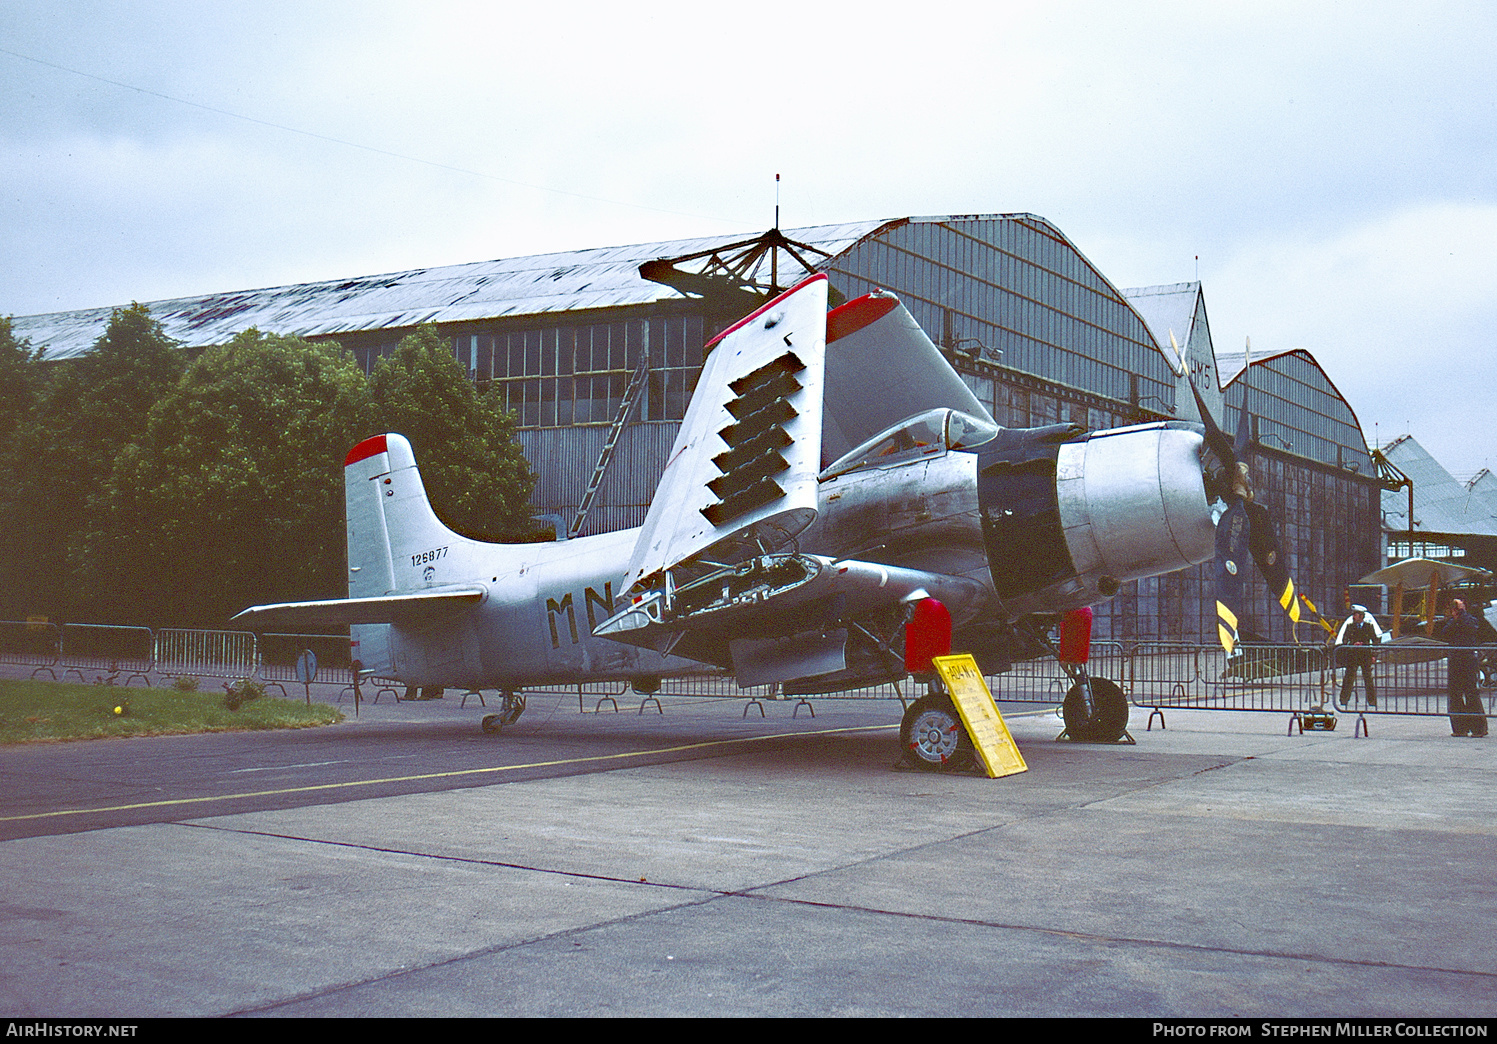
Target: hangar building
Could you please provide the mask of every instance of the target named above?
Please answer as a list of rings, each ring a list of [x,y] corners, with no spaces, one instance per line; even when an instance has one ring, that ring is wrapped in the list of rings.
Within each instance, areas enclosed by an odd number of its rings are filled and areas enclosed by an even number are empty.
[[[1416,557],[1443,560],[1497,572],[1497,481],[1486,469],[1464,484],[1450,474],[1409,434],[1389,442],[1382,447],[1383,458],[1411,483],[1408,494],[1401,490],[1384,492],[1382,499],[1383,525],[1387,540],[1389,563],[1403,558]],[[1412,527],[1409,516],[1410,494],[1413,502]]]
[[[1254,478],[1260,497],[1280,518],[1282,544],[1300,588],[1335,615],[1343,588],[1381,564],[1380,487],[1356,416],[1315,360],[1303,350],[1255,357],[1216,355],[1199,282],[1119,291],[1053,224],[1033,214],[896,218],[786,230],[736,242],[718,237],[581,250],[152,303],[149,308],[170,335],[193,347],[221,343],[246,328],[340,341],[368,368],[418,324],[435,323],[479,386],[495,385],[519,420],[521,441],[537,476],[536,511],[577,522],[584,489],[596,488],[577,532],[599,532],[640,524],[701,367],[703,342],[760,303],[767,292],[792,285],[812,271],[828,275],[835,301],[882,288],[898,295],[1001,425],[1018,427],[1070,422],[1091,430],[1167,418],[1198,419],[1195,402],[1177,369],[1186,367],[1224,430],[1233,432],[1245,403],[1256,439]],[[1188,572],[1128,585],[1097,617],[1096,639],[1209,641],[1216,631],[1210,563]],[[59,359],[87,351],[110,318],[107,309],[17,318],[14,330]],[[1284,639],[1289,625],[1260,582],[1242,634]]]

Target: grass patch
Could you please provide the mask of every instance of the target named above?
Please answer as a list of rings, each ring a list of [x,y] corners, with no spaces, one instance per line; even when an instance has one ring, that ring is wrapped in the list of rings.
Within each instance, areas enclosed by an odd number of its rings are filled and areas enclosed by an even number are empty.
[[[258,698],[236,710],[227,708],[223,694],[162,688],[103,686],[40,681],[0,679],[0,743],[86,739],[132,736],[181,734],[220,731],[294,728],[337,723],[344,715],[330,705],[277,698]]]

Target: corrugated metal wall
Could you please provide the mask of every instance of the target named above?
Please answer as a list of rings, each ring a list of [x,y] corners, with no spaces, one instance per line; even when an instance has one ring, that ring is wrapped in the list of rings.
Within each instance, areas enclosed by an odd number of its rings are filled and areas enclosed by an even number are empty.
[[[679,420],[629,424],[623,431],[609,467],[580,535],[592,535],[641,525],[680,425]],[[538,478],[532,500],[538,513],[559,513],[569,522],[575,513],[604,446],[609,426],[590,425],[566,428],[524,429],[518,433],[520,443]]]

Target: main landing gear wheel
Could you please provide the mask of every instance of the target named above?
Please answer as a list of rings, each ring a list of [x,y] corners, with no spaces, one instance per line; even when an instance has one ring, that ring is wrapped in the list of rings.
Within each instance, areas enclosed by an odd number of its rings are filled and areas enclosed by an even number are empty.
[[[1113,682],[1104,678],[1091,678],[1090,682],[1092,690],[1092,702],[1091,715],[1087,715],[1082,683],[1077,683],[1067,692],[1062,709],[1066,732],[1070,739],[1084,742],[1113,743],[1121,739],[1125,733],[1130,711],[1129,703],[1119,687]]]
[[[971,761],[973,750],[970,738],[954,706],[947,696],[930,694],[913,703],[903,717],[900,731],[901,745],[917,767],[930,771],[964,769]]]
[[[1478,659],[1477,665],[1479,686],[1483,688],[1490,688],[1497,687],[1497,655],[1491,654],[1485,654]]]

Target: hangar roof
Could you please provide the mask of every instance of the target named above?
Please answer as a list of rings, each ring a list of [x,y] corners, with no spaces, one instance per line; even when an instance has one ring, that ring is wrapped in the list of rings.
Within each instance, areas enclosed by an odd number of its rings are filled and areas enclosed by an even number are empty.
[[[1252,352],[1250,362],[1247,353],[1222,353],[1216,356],[1227,405],[1223,428],[1229,432],[1235,431],[1244,403],[1254,418],[1260,443],[1371,476],[1372,464],[1359,422],[1353,410],[1309,350],[1293,349],[1274,352]]]
[[[641,278],[637,267],[646,260],[690,254],[732,241],[734,237],[716,236],[571,251],[151,302],[147,306],[169,336],[193,347],[223,343],[245,329],[310,336],[639,304],[682,297],[675,289]],[[87,353],[106,329],[112,307],[16,317],[13,332],[47,348],[47,359],[64,359]],[[835,255],[891,222],[884,219],[785,230],[785,236]]]
[[[1243,352],[1224,352],[1217,355],[1220,376],[1223,384],[1229,384],[1242,374],[1249,360],[1248,354]],[[1263,353],[1252,357],[1253,361],[1260,362],[1264,360],[1269,353]]]
[[[1174,354],[1169,347],[1172,333],[1183,352],[1190,341],[1196,316],[1200,282],[1188,282],[1126,289],[1121,292],[1139,314],[1168,358]]]
[[[1383,447],[1385,458],[1413,480],[1415,532],[1438,534],[1478,536],[1497,536],[1497,498],[1486,494],[1487,484],[1463,484],[1453,477],[1411,436],[1405,435]],[[1382,493],[1382,507],[1385,530],[1393,532],[1408,531],[1407,496],[1401,491]]]

